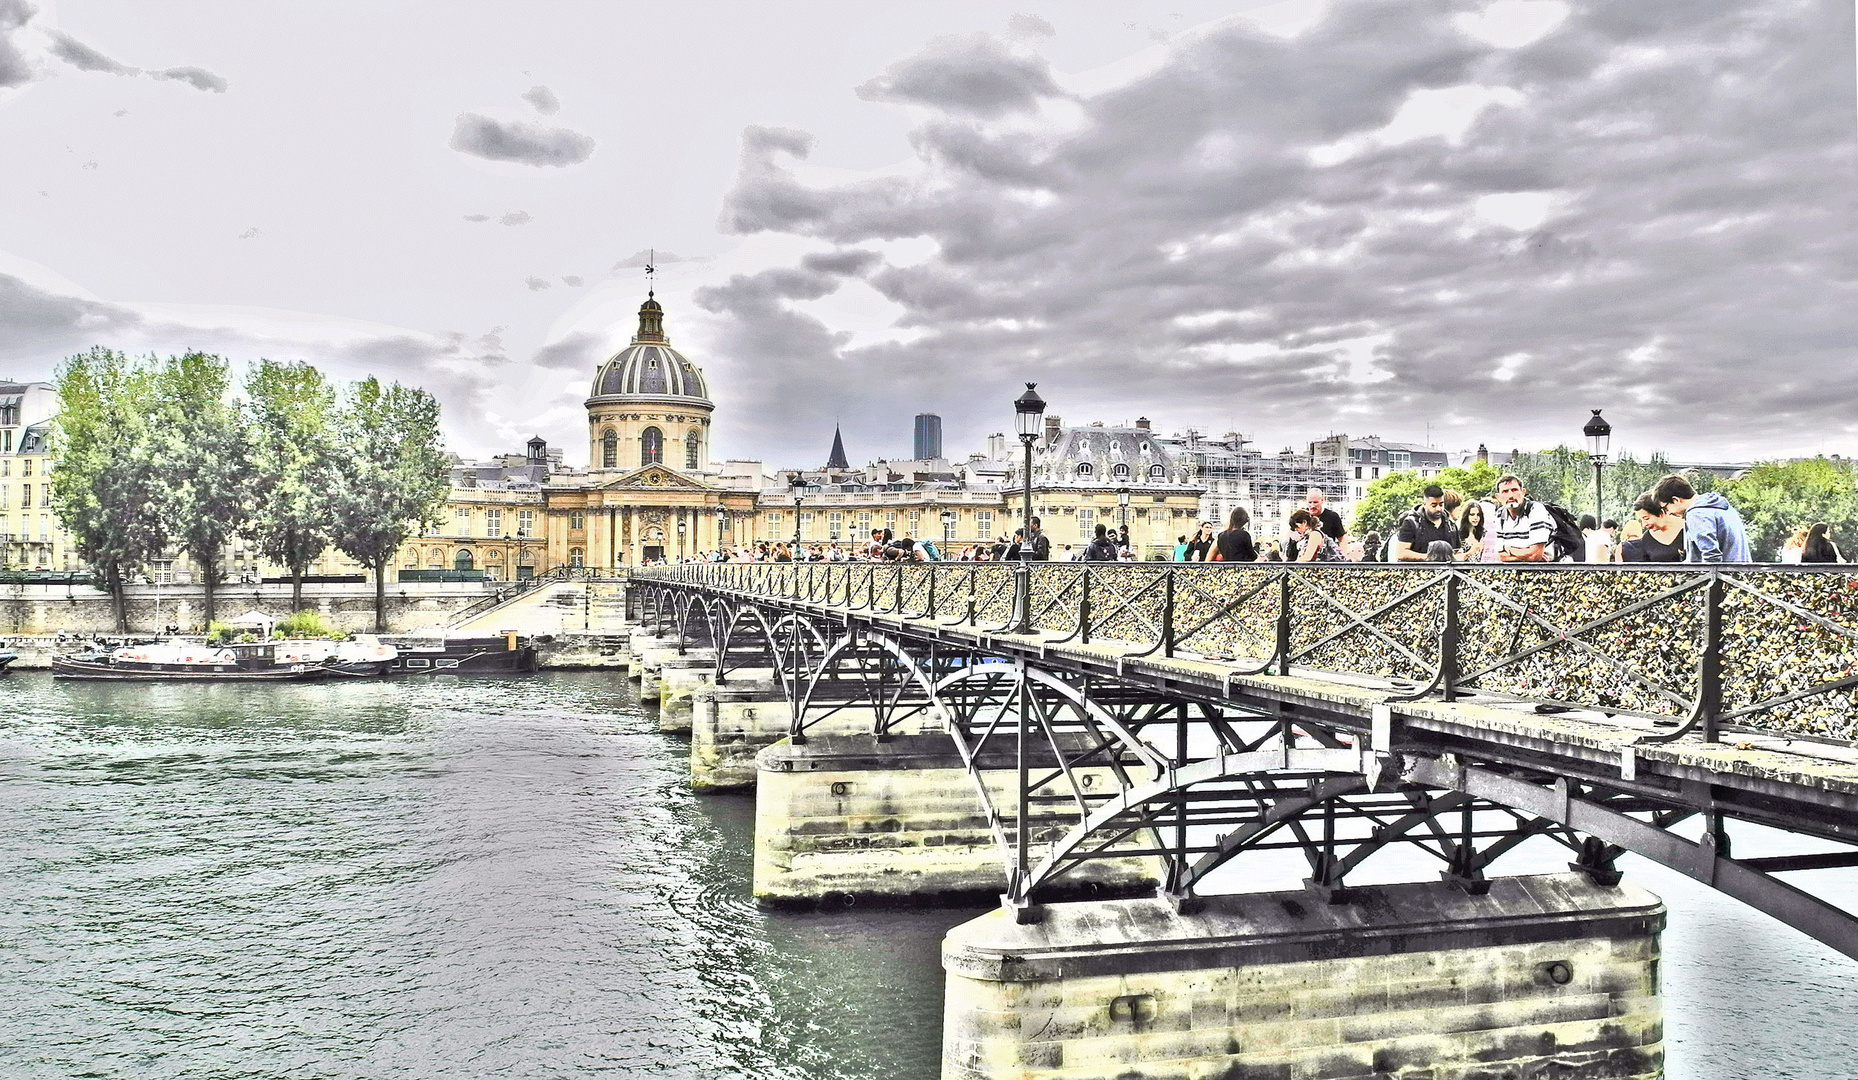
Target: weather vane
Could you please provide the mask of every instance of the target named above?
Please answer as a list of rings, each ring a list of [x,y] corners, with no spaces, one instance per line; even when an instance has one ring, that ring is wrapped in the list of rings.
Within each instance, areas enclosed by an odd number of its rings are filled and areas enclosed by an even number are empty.
[[[654,297],[655,271],[655,249],[648,249],[648,260],[644,268],[648,281],[648,299]]]

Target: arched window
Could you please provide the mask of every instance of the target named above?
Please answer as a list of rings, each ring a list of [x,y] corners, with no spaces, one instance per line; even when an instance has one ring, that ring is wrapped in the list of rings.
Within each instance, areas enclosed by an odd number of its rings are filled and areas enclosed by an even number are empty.
[[[663,464],[663,434],[657,427],[648,427],[641,433],[641,465]]]
[[[460,549],[454,556],[453,569],[459,571],[471,571],[474,567],[473,553],[467,549]]]
[[[699,468],[699,458],[700,438],[694,430],[687,434],[685,441],[685,466],[687,470],[695,470]]]
[[[1125,479],[1129,477],[1130,473],[1130,469],[1128,465],[1124,463],[1116,463],[1112,468],[1113,476],[1118,479]]]
[[[1082,462],[1077,465],[1076,470],[1078,476],[1084,478],[1090,478],[1094,473],[1094,468],[1092,464],[1088,462]]]
[[[617,434],[609,428],[602,437],[602,468],[618,468],[618,448],[619,442]]]
[[[1165,465],[1157,464],[1152,464],[1148,470],[1148,475],[1152,481],[1160,481],[1165,479],[1166,473]]]
[[[570,530],[580,530],[584,528],[585,522],[585,516],[583,511],[575,510],[570,512],[569,516]]]
[[[428,569],[444,569],[444,554],[441,548],[433,547],[428,550]]]

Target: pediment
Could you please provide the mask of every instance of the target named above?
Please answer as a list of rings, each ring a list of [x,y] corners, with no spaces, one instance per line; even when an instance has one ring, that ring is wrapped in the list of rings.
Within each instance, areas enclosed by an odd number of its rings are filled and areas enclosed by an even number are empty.
[[[711,490],[710,486],[697,481],[668,467],[660,465],[648,465],[601,485],[604,490],[622,489],[633,490],[681,490],[704,491]]]

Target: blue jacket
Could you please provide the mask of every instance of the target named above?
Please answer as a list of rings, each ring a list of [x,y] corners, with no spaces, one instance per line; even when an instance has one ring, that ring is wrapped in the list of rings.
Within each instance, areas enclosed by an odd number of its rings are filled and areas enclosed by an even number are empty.
[[[1739,514],[1722,495],[1711,492],[1698,495],[1685,512],[1685,528],[1687,561],[1709,563],[1752,562],[1743,522]]]

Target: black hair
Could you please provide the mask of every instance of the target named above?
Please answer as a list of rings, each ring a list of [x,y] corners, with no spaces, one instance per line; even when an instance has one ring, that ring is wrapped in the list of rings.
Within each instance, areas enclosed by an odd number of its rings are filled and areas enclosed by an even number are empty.
[[[1428,484],[1422,491],[1422,497],[1429,498],[1443,498],[1445,493],[1443,488],[1438,484]]]

